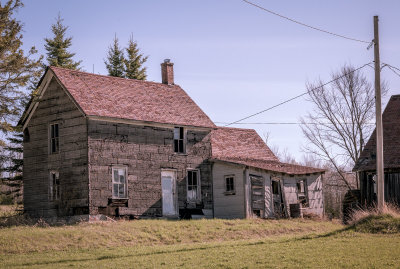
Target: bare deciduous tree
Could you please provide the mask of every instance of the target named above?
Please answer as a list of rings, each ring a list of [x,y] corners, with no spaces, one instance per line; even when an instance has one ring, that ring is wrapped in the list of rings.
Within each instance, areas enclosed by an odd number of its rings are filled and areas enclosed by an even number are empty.
[[[314,104],[314,109],[301,119],[302,125],[302,131],[309,143],[304,148],[306,152],[318,155],[322,159],[326,161],[334,171],[338,173],[349,189],[352,189],[351,185],[346,178],[343,172],[351,170],[363,149],[367,141],[365,141],[370,135],[374,127],[372,123],[374,119],[374,106],[375,96],[374,89],[371,84],[361,72],[355,70],[351,65],[344,65],[339,72],[331,74],[335,81],[325,87],[320,80],[312,84],[308,83],[307,88],[309,91],[309,101]],[[386,87],[382,87],[383,93],[387,92]]]

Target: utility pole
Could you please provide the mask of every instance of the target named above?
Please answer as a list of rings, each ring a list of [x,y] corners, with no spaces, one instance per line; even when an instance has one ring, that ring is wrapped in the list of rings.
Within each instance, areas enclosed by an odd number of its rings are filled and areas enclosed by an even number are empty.
[[[377,163],[376,167],[377,177],[377,204],[379,212],[382,212],[384,205],[384,172],[383,149],[383,128],[382,123],[381,100],[381,91],[380,74],[381,68],[380,68],[379,45],[378,17],[379,16],[374,16],[374,51],[375,73],[375,90],[376,122],[376,138],[377,144],[376,153]]]

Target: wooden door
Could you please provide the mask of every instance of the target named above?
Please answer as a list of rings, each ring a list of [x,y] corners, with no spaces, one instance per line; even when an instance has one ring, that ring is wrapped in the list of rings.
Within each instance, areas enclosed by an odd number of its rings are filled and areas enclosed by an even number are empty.
[[[264,181],[262,177],[254,176],[250,176],[251,190],[251,205],[253,216],[264,217],[265,203],[264,185]]]
[[[172,170],[162,170],[161,175],[162,198],[162,208],[163,216],[176,216],[178,215],[176,193],[176,172]]]

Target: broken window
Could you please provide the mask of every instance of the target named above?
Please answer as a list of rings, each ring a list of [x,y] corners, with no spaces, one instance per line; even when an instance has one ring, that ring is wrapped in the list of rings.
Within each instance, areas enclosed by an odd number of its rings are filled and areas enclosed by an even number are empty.
[[[297,186],[298,202],[302,204],[303,207],[308,207],[307,187],[307,184],[306,179],[302,179],[298,181],[297,182]]]
[[[272,193],[276,195],[279,195],[280,194],[279,187],[279,182],[275,180],[273,180],[272,183]]]
[[[226,192],[228,192],[233,193],[235,191],[234,180],[234,176],[232,175],[228,175],[230,176],[225,176],[225,180]]]
[[[126,171],[127,171],[126,167],[113,167],[112,170],[112,197],[115,199],[122,199],[127,198],[127,188]]]
[[[55,123],[57,124],[51,124],[50,127],[50,139],[49,144],[50,142],[50,153],[58,153],[59,151],[59,124]]]
[[[174,152],[179,153],[184,153],[184,128],[182,127],[175,127],[174,130]]]
[[[61,195],[60,191],[60,187],[59,172],[55,171],[50,171],[49,186],[49,200],[51,201],[60,200]]]
[[[200,188],[199,175],[199,171],[197,170],[189,170],[187,173],[187,199],[189,202],[194,201],[199,201],[200,199]]]

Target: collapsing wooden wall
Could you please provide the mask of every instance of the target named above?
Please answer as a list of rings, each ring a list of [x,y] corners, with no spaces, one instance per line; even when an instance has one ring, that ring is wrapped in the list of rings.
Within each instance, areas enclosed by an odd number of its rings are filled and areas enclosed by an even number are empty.
[[[359,172],[360,178],[361,201],[361,205],[366,206],[373,206],[376,202],[376,192],[375,171],[367,172]],[[400,205],[400,171],[395,170],[393,171],[385,171],[384,189],[385,202]]]

